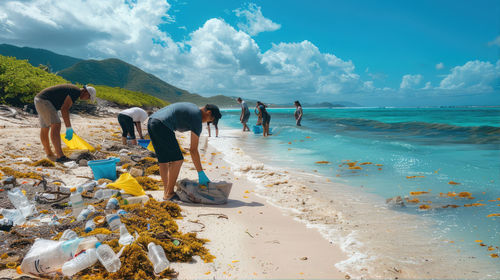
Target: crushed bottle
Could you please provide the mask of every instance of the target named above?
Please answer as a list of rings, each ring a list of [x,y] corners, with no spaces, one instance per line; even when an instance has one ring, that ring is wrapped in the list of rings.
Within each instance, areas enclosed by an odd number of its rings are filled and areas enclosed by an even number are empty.
[[[154,272],[157,274],[161,273],[164,270],[168,267],[170,263],[166,257],[163,247],[152,242],[151,241],[148,245],[148,258],[152,263],[154,268]]]
[[[105,268],[108,272],[113,273],[119,270],[121,266],[121,262],[113,250],[109,245],[105,244],[98,243],[96,244],[97,252],[97,257],[100,262]]]

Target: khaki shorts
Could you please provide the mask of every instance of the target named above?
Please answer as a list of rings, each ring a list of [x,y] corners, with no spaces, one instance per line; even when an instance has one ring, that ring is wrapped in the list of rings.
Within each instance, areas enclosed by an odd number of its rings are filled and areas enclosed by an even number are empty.
[[[50,101],[36,97],[35,96],[34,102],[36,109],[38,113],[40,126],[43,128],[45,128],[49,127],[53,124],[61,123],[61,121],[54,106]]]

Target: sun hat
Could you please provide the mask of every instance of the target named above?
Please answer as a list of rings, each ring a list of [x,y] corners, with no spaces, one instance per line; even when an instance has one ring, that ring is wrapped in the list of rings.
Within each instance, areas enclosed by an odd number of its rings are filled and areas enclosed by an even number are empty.
[[[95,88],[90,86],[84,85],[84,89],[89,93],[90,97],[90,102],[94,103],[96,100],[96,90]]]

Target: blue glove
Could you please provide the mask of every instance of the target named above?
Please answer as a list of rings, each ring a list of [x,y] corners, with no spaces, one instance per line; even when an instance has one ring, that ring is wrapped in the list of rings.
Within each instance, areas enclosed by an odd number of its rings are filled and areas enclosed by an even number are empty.
[[[68,141],[72,140],[74,131],[72,131],[74,130],[70,127],[66,129],[66,133],[65,137]]]
[[[199,181],[199,185],[203,185],[207,186],[207,185],[210,181],[206,175],[203,170],[198,172]]]

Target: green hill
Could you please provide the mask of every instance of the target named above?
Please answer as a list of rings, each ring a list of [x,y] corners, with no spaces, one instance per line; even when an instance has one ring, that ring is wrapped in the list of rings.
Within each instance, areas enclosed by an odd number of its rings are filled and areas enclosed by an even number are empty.
[[[12,57],[8,57],[0,55],[0,104],[7,104],[17,106],[33,103],[34,96],[44,88],[59,84],[68,83],[68,81],[57,75],[45,71],[37,67],[33,67],[27,60],[18,60]],[[97,97],[101,99],[107,100],[123,106],[142,106],[162,107],[168,105],[168,103],[155,97],[142,93],[119,88],[113,88],[105,86],[95,86],[97,91]]]
[[[207,98],[197,94],[193,94],[169,84],[151,74],[147,73],[132,65],[117,59],[106,59],[104,60],[90,60],[82,61],[70,67],[59,72],[60,75],[74,83],[106,85],[112,87],[119,87],[134,91],[138,91],[150,94],[161,99],[171,102],[191,102],[201,106],[210,103],[216,104],[222,107],[237,106],[235,99],[221,95]]]
[[[48,66],[51,72],[56,72],[69,67],[81,61],[81,59],[70,57],[71,56],[60,55],[47,50],[42,49],[38,49],[26,47],[19,47],[11,45],[5,44],[0,44],[0,55],[7,56],[15,57],[20,60],[27,59],[31,65],[35,66],[39,66],[40,64]]]

